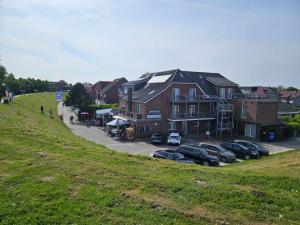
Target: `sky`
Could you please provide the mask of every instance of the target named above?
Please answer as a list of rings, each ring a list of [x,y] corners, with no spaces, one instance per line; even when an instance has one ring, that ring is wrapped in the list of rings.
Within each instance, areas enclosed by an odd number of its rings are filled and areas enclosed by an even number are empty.
[[[63,79],[69,82],[89,82],[93,83],[99,80],[111,80],[115,78],[124,76],[130,81],[147,72],[155,72],[174,69],[207,72],[218,72],[235,82],[243,86],[256,85],[275,86],[279,85],[300,87],[300,0],[248,0],[107,0],[53,0],[49,1],[37,0],[0,0],[0,63],[17,77],[31,77],[55,81]]]

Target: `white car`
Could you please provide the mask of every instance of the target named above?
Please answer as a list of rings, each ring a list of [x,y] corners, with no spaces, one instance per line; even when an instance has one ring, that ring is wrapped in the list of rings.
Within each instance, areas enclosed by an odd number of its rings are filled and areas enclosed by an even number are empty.
[[[168,144],[173,144],[180,145],[181,143],[181,137],[179,133],[171,133],[168,138],[167,143]]]

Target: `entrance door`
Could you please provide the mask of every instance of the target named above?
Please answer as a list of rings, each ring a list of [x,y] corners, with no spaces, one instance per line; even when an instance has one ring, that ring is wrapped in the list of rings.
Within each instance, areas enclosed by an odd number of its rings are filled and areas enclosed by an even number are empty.
[[[256,137],[256,125],[254,124],[245,124],[245,136],[248,137]]]
[[[182,121],[182,132],[185,134],[187,134],[187,121]]]

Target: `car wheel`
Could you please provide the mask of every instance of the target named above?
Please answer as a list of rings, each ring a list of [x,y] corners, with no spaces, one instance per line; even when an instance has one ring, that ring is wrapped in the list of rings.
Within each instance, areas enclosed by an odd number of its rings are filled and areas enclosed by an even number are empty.
[[[222,157],[221,156],[220,161],[226,163],[227,162],[227,158],[226,157]]]
[[[250,158],[250,157],[247,153],[244,158],[246,159],[244,160],[249,160]]]
[[[203,162],[203,166],[209,166],[209,162],[205,161]]]

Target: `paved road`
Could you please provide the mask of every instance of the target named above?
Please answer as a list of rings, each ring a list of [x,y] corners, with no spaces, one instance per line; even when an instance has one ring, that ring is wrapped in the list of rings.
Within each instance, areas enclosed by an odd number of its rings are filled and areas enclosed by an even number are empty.
[[[72,114],[76,119],[76,116],[72,110],[66,107],[62,107],[61,102],[58,106],[58,112],[60,115],[63,111],[65,125],[66,124],[73,133],[86,139],[105,146],[109,148],[120,152],[124,152],[132,154],[137,154],[151,156],[154,151],[161,149],[173,149],[177,146],[170,146],[166,145],[160,146],[155,146],[149,143],[146,143],[142,141],[126,142],[122,141],[112,138],[105,133],[101,128],[92,126],[88,127],[84,125],[77,122],[71,125],[69,119]],[[271,154],[274,154],[291,150],[298,148],[300,148],[300,138],[288,141],[269,143],[260,143],[268,149],[269,149]],[[217,140],[212,143],[218,144]],[[188,140],[188,142],[193,142],[192,140]]]
[[[73,133],[86,139],[105,146],[109,148],[120,152],[124,152],[132,154],[136,154],[145,155],[149,156],[153,154],[154,151],[161,149],[171,149],[176,147],[170,146],[155,146],[151,144],[142,141],[126,142],[118,140],[107,135],[105,131],[98,127],[92,127],[94,126],[87,127],[87,126],[76,121],[72,125],[69,120],[69,119],[72,114],[76,119],[76,116],[71,109],[66,107],[62,107],[62,103],[58,103],[58,113],[61,114],[63,109],[63,115],[65,123]]]

